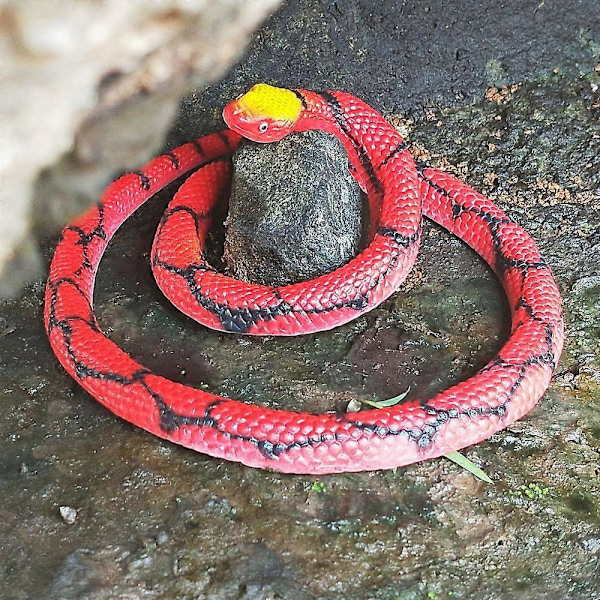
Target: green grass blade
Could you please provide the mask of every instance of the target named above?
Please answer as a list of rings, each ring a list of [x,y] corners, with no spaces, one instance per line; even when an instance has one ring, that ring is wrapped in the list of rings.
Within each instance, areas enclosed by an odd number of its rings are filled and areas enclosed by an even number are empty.
[[[445,454],[444,457],[454,462],[471,473],[472,474],[479,479],[489,484],[493,484],[493,481],[478,467],[470,460],[465,456],[458,452],[450,452],[452,453]]]
[[[410,386],[406,391],[392,398],[385,400],[377,401],[364,399],[360,399],[360,403],[366,404],[375,408],[385,408],[393,406],[397,404],[403,400],[408,394],[410,390]]]

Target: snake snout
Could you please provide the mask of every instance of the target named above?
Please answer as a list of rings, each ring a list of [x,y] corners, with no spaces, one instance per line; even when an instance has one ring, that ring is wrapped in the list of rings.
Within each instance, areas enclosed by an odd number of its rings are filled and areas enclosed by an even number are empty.
[[[293,91],[264,84],[257,84],[246,93],[240,96],[226,106],[223,112],[223,118],[230,128],[248,139],[258,142],[271,142],[280,140],[292,131],[302,112],[303,108],[302,101]]]
[[[223,118],[228,127],[249,140],[262,143],[267,143],[280,140],[293,130],[293,123],[277,121],[266,116],[257,116],[251,115],[235,101],[226,106],[223,111]]]

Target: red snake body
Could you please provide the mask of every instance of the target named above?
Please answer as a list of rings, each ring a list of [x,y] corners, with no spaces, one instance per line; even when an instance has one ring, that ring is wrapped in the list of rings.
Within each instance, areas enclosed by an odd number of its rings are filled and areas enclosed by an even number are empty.
[[[235,150],[242,136],[228,129],[184,145],[151,161],[140,171],[123,176],[108,187],[100,203],[64,229],[55,252],[46,289],[45,322],[51,346],[67,372],[110,411],[156,435],[204,453],[252,466],[296,473],[326,473],[391,468],[442,455],[488,438],[532,409],[547,388],[564,342],[560,294],[549,268],[529,235],[491,202],[449,174],[413,162],[401,137],[376,111],[347,93],[295,90],[303,109],[292,130],[320,129],[338,136],[347,149],[353,174],[369,196],[372,217],[370,245],[344,267],[310,281],[277,288],[243,283],[218,273],[202,256],[213,207],[228,189],[230,164],[220,159]],[[206,164],[182,185],[162,219],[153,248],[152,262],[158,284],[185,313],[212,328],[235,333],[293,335],[336,327],[373,308],[396,290],[414,264],[420,239],[421,212],[465,241],[492,267],[504,286],[512,313],[512,334],[497,356],[473,377],[427,400],[415,400],[392,407],[353,413],[310,414],[271,410],[225,398],[168,380],[140,365],[103,334],[93,312],[93,289],[99,261],[116,230],[147,199],[187,171]]]

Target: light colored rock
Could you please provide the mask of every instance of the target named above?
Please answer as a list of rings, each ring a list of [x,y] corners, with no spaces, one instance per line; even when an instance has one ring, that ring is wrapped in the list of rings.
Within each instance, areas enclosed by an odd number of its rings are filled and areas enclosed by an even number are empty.
[[[52,232],[91,200],[116,171],[134,167],[159,149],[183,94],[217,79],[241,52],[256,26],[278,6],[280,0],[158,0],[154,2],[108,0],[102,2],[90,0],[41,2],[0,0],[0,182],[0,296],[15,294],[23,283],[39,274],[39,259],[32,233],[32,212],[44,233]],[[50,193],[39,195],[41,186],[37,185],[35,209],[31,209],[34,185],[42,170],[63,158],[58,170],[63,176],[51,175]],[[58,206],[50,208],[56,197],[62,200]]]
[[[62,519],[66,524],[70,525],[74,524],[77,518],[77,509],[73,508],[74,507],[64,505],[59,507],[59,511]]]

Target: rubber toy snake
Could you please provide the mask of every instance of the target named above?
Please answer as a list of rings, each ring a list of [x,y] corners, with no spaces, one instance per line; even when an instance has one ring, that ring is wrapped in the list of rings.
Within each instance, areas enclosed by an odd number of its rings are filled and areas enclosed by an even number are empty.
[[[560,294],[550,270],[531,237],[493,203],[451,175],[413,161],[401,136],[373,109],[348,93],[279,89],[261,83],[225,107],[223,116],[229,128],[183,145],[149,162],[143,169],[123,176],[108,186],[99,203],[63,230],[51,264],[45,299],[45,324],[52,349],[67,372],[90,394],[116,415],[158,436],[203,453],[256,467],[295,473],[327,473],[392,468],[443,455],[484,440],[530,411],[544,394],[562,349],[564,337]],[[512,315],[511,335],[495,358],[470,378],[429,399],[408,401],[392,407],[349,413],[310,414],[262,408],[173,382],[145,368],[104,335],[93,311],[93,290],[98,266],[107,245],[123,222],[151,196],[185,173],[200,167],[179,189],[162,218],[152,250],[152,264],[158,285],[178,308],[202,324],[221,331],[257,335],[295,335],[334,328],[374,308],[399,288],[415,261],[421,237],[422,214],[436,222],[471,246],[491,266],[504,287]],[[244,138],[261,142],[278,141],[290,132],[318,129],[339,137],[348,153],[350,170],[368,196],[371,208],[370,244],[342,268],[312,280],[279,287],[248,284],[219,273],[203,257],[213,209],[229,190],[231,165],[227,158]]]

